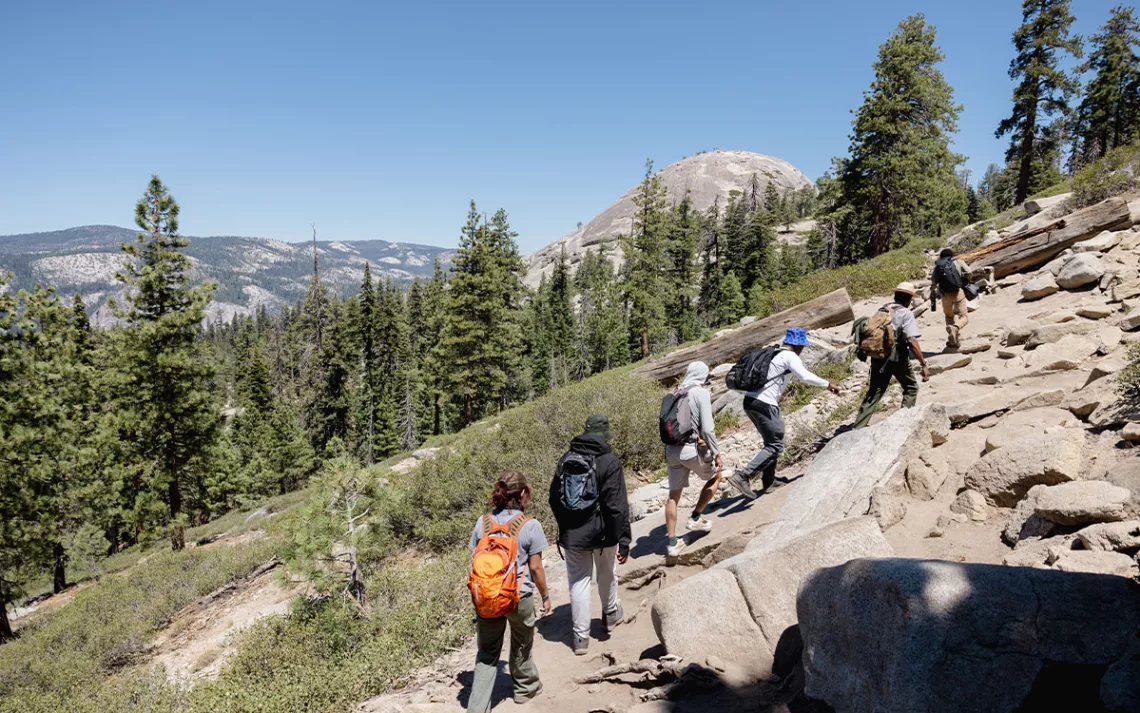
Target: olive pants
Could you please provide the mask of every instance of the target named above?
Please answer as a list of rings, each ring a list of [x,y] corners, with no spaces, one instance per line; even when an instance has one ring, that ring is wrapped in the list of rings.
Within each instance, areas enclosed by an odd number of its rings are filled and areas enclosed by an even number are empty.
[[[510,626],[509,665],[515,700],[520,702],[537,694],[541,687],[538,670],[532,658],[532,650],[537,618],[534,597],[528,594],[521,597],[517,608],[506,616],[494,619],[478,618],[476,626],[478,651],[474,671],[474,679],[466,713],[489,713],[491,709],[491,698],[506,630]]]
[[[941,301],[950,346],[959,346],[961,330],[965,328],[969,320],[968,306],[965,291],[961,289],[952,293],[942,294]]]
[[[868,388],[862,402],[853,428],[862,428],[868,424],[879,405],[893,377],[898,381],[903,390],[902,407],[907,408],[913,407],[916,403],[919,388],[917,379],[911,368],[909,360],[890,361],[879,359],[872,359],[870,365],[870,376]]]

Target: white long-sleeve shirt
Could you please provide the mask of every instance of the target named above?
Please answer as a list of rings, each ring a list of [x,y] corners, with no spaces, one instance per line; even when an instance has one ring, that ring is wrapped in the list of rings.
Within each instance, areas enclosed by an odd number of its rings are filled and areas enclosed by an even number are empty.
[[[800,357],[794,352],[788,349],[781,349],[779,353],[772,358],[767,376],[768,381],[762,390],[750,392],[746,395],[773,406],[778,406],[789,382],[789,378],[794,376],[798,380],[813,386],[824,387],[829,386],[829,382],[809,371],[804,365]]]

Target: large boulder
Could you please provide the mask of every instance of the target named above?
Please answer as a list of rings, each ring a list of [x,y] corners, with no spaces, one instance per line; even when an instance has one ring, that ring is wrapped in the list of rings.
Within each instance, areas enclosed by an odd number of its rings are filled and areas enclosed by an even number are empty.
[[[1038,198],[1027,199],[1023,206],[1027,217],[1033,216],[1055,206],[1059,206],[1072,196],[1071,191],[1053,196]]]
[[[831,522],[868,513],[873,492],[897,474],[901,482],[904,468],[919,453],[945,441],[949,434],[950,424],[943,404],[927,404],[908,409],[901,409],[880,423],[861,429],[853,430],[833,438],[815,458],[802,479],[790,494],[773,522],[763,529],[749,548],[759,548]]]
[[[1050,392],[1031,389],[1010,387],[994,388],[982,396],[970,400],[953,403],[947,406],[947,416],[953,424],[960,425],[983,418],[992,414],[1011,410],[1022,403],[1032,399],[1033,409],[1041,405],[1049,405],[1040,403],[1043,399],[1048,402],[1042,395]]]
[[[1132,495],[1129,490],[1105,481],[1075,481],[1047,487],[1035,487],[1030,491],[1035,513],[1046,520],[1063,526],[1076,526],[1094,523],[1123,521],[1127,517],[1126,506]]]
[[[1035,484],[1055,485],[1079,478],[1085,435],[1081,429],[1056,429],[1051,432],[1027,437],[986,454],[980,458],[965,476],[965,485],[983,494],[991,504],[1003,507],[1014,507]]]
[[[1105,670],[1128,658],[1140,615],[1134,586],[1124,578],[1016,567],[900,559],[858,560],[816,572],[802,587],[797,602],[808,696],[828,702],[837,713],[960,713],[964,711],[1097,710],[1103,701],[1120,700],[1137,681],[1127,673],[1101,682]]]
[[[1057,284],[1064,289],[1075,289],[1098,281],[1104,273],[1104,267],[1099,257],[1091,253],[1079,253],[1066,261],[1057,276]]]
[[[1071,321],[1042,326],[1035,329],[1031,332],[1025,344],[1026,349],[1034,349],[1044,344],[1056,342],[1070,335],[1084,335],[1092,333],[1098,330],[1099,326],[1096,322],[1086,321]]]
[[[1057,283],[1055,275],[1051,272],[1047,271],[1043,271],[1042,273],[1028,280],[1021,283],[1021,295],[1023,300],[1030,301],[1034,301],[1045,297],[1060,291],[1060,287]]]
[[[1058,557],[1052,565],[1053,569],[1066,572],[1073,572],[1110,575],[1132,578],[1138,572],[1137,564],[1132,557],[1116,552],[1101,551],[1071,550]]]
[[[906,477],[907,489],[913,497],[922,500],[932,500],[945,482],[949,474],[950,466],[946,458],[941,456],[939,450],[923,452],[918,458],[912,459],[907,466]]]
[[[1106,230],[1092,238],[1079,242],[1073,245],[1073,249],[1075,253],[1104,253],[1119,245],[1124,235],[1125,231],[1112,231]]]
[[[728,652],[755,676],[768,675],[777,643],[785,630],[796,624],[796,594],[803,580],[816,569],[842,563],[855,558],[892,556],[892,552],[873,517],[847,519],[812,531],[761,552],[745,552],[660,591],[657,595],[652,610],[652,618],[658,637],[669,653],[699,661],[712,652]]]

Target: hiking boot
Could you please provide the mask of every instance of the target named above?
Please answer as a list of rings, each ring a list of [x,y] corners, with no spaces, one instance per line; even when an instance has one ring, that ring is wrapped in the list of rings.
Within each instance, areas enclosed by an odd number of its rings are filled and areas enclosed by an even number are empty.
[[[677,557],[683,552],[687,545],[686,541],[681,538],[673,537],[669,542],[666,553],[667,557]]]
[[[689,530],[705,532],[711,531],[712,527],[711,523],[701,515],[697,517],[688,519],[686,523],[686,528]]]
[[[623,608],[619,602],[617,609],[613,613],[609,614],[603,613],[603,623],[607,632],[609,632],[624,622],[625,617]]]
[[[588,637],[579,637],[575,634],[573,638],[572,648],[573,652],[576,656],[583,656],[588,653],[589,639]]]
[[[517,694],[513,696],[513,702],[517,705],[523,705],[536,697],[542,693],[543,689],[542,683],[540,682],[537,689],[531,695],[519,695]],[[584,649],[582,653],[585,653]]]
[[[740,475],[735,472],[727,478],[727,483],[748,500],[755,500],[758,496],[750,486],[749,482]]]

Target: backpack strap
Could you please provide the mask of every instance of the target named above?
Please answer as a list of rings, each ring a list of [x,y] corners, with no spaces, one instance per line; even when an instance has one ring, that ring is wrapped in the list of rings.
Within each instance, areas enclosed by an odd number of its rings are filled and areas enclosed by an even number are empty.
[[[522,528],[531,518],[521,513],[513,517],[506,525],[509,535],[513,538],[517,539],[518,535]]]

